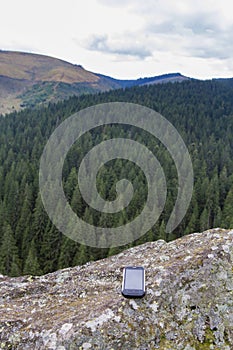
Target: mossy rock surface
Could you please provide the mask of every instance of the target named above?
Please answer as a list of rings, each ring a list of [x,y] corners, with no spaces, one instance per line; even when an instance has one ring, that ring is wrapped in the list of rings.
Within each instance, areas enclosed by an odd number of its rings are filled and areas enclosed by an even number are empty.
[[[202,350],[207,349],[220,350],[231,350],[233,345],[233,231],[221,229],[214,229],[201,233],[195,233],[169,243],[160,240],[132,248],[112,257],[72,268],[65,269],[39,277],[27,276],[15,278],[0,276],[0,349],[56,349],[60,350],[81,349],[118,349],[127,350],[135,349],[144,350],[153,349]],[[124,299],[121,293],[122,271],[126,265],[143,265],[146,271],[146,296],[141,299]]]

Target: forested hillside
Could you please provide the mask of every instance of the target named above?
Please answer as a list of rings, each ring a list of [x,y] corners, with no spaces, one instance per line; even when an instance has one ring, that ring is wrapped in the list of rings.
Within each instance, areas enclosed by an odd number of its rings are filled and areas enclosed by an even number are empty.
[[[85,205],[79,192],[77,174],[79,165],[85,153],[102,140],[114,137],[127,137],[143,143],[156,155],[162,166],[166,177],[168,192],[165,208],[156,225],[145,235],[131,244],[135,245],[160,238],[170,240],[195,231],[201,231],[213,227],[231,228],[233,224],[233,87],[223,81],[189,81],[181,83],[173,83],[129,88],[100,94],[75,97],[57,104],[51,104],[47,107],[33,110],[28,109],[0,118],[0,273],[14,276],[24,274],[39,274],[101,258],[118,252],[126,247],[103,249],[92,248],[75,243],[60,233],[52,224],[43,208],[38,188],[39,162],[43,149],[52,132],[65,118],[82,109],[102,102],[121,101],[137,103],[151,108],[160,113],[171,122],[183,138],[191,155],[194,171],[194,189],[191,203],[185,218],[172,234],[166,234],[165,227],[175,202],[177,194],[177,173],[175,165],[166,148],[157,140],[134,127],[126,128],[114,125],[94,130],[88,133],[71,148],[66,159],[63,171],[64,190],[73,210],[87,222],[104,227],[118,226],[131,220],[142,210],[146,195],[145,177],[138,167],[124,160],[116,160],[108,163],[101,169],[97,181],[98,190],[104,198],[113,200],[116,196],[115,185],[118,180],[125,177],[131,181],[135,190],[135,195],[128,208],[116,215],[110,214],[101,214]]]

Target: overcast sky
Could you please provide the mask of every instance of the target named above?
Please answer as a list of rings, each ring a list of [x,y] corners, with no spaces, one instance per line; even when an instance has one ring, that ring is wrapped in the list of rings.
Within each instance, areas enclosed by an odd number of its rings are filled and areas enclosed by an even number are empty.
[[[227,0],[81,0],[1,0],[0,37],[0,49],[23,51],[44,54],[63,59],[70,62],[83,65],[87,70],[112,76],[118,78],[136,78],[172,72],[180,72],[187,76],[204,79],[215,77],[233,77],[233,27],[232,2]]]

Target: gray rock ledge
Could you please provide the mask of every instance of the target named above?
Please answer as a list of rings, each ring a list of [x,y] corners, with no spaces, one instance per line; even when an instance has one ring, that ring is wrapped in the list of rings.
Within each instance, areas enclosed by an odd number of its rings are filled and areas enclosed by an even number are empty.
[[[81,350],[93,349],[120,350],[179,349],[189,350],[210,349],[229,350],[233,349],[233,231],[218,228],[199,233],[195,233],[169,243],[160,240],[135,247],[109,258],[79,266],[62,270],[39,277],[27,276],[12,278],[0,275],[0,349]],[[143,299],[125,299],[121,294],[122,270],[126,265],[141,265],[145,267],[147,293]]]

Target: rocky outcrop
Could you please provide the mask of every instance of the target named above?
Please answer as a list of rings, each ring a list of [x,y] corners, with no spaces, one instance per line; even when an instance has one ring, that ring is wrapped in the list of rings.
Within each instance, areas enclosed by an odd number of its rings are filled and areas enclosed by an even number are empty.
[[[109,258],[77,267],[65,269],[39,277],[27,276],[16,278],[0,277],[0,349],[55,349],[59,350],[72,349],[115,349],[127,350],[138,349],[142,350],[153,349],[214,349],[229,350],[233,349],[233,230],[214,229],[200,233],[196,233],[168,243],[161,240],[135,247]],[[125,299],[121,294],[122,270],[125,265],[143,265],[146,271],[146,296],[141,299]]]

